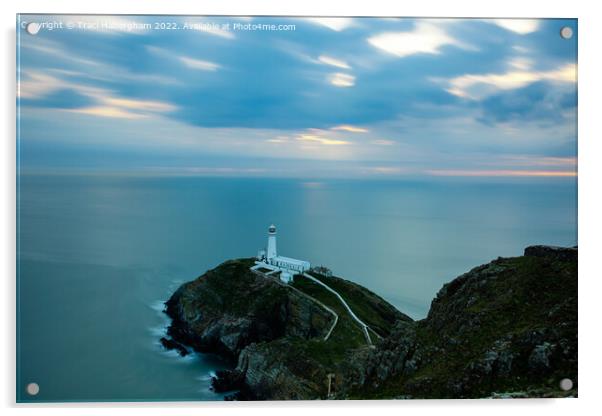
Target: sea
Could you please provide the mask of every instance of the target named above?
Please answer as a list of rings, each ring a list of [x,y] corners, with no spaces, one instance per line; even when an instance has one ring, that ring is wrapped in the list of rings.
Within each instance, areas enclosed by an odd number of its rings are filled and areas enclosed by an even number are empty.
[[[23,402],[223,400],[223,395],[210,390],[210,381],[215,372],[229,365],[213,355],[194,354],[184,357],[162,348],[158,341],[170,323],[163,311],[165,300],[183,283],[196,278],[227,259],[255,256],[266,243],[269,224],[277,226],[278,253],[330,268],[334,274],[365,286],[416,320],[427,316],[431,301],[442,285],[472,268],[498,257],[520,256],[526,246],[537,244],[577,246],[577,187],[575,178],[512,180],[442,178],[395,180],[319,180],[113,174],[21,174],[18,179],[17,268],[17,400]],[[33,397],[26,393],[27,384],[38,383],[39,393]]]

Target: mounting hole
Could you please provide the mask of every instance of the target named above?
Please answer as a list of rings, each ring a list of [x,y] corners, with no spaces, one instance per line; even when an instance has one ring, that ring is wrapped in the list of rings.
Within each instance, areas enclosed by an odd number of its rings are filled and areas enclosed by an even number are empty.
[[[39,385],[36,383],[29,383],[26,387],[26,391],[29,395],[34,396],[38,394],[40,389]]]
[[[35,22],[31,22],[26,25],[26,31],[31,35],[36,35],[39,31],[41,29],[41,25],[40,24]]]
[[[566,27],[562,27],[560,31],[560,36],[564,39],[568,39],[572,38],[573,35],[573,31],[571,27],[565,26]]]
[[[560,381],[559,385],[562,391],[568,391],[572,389],[573,387],[573,383],[571,379],[565,378]]]

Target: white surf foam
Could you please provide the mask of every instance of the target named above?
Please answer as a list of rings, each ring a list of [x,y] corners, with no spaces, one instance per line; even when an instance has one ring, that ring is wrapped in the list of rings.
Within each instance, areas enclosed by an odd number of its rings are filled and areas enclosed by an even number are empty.
[[[163,300],[156,300],[149,305],[149,307],[157,312],[162,313],[165,309],[165,301]]]
[[[163,324],[163,325],[154,326],[148,328],[149,331],[152,336],[157,338],[157,340],[167,334],[167,331],[168,325]]]

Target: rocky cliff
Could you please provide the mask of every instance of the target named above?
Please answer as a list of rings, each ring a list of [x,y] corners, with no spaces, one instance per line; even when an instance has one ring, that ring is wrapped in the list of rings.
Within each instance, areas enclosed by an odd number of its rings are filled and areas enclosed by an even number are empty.
[[[166,313],[173,319],[167,337],[161,341],[166,348],[174,348],[185,354],[188,346],[199,352],[214,353],[231,360],[234,369],[219,373],[213,384],[215,389],[222,391],[237,390],[236,399],[291,399],[324,398],[328,395],[328,374],[340,372],[351,352],[368,347],[361,330],[350,318],[338,300],[330,293],[308,279],[298,277],[293,286],[283,285],[275,278],[268,278],[250,271],[253,259],[241,259],[226,262],[195,280],[181,286],[166,303]],[[329,281],[348,299],[351,305],[361,305],[362,315],[385,336],[396,321],[412,320],[368,290],[351,282],[334,277],[328,277]]]
[[[355,381],[348,384],[346,395],[350,397],[472,398],[481,397],[560,397],[577,395],[577,249],[542,246],[527,247],[524,256],[513,258],[501,258],[476,268],[444,285],[433,301],[427,319],[412,323],[399,322],[390,335],[376,349],[365,354],[357,367],[346,376]],[[566,377],[573,382],[573,388],[568,391],[560,390],[559,382]]]
[[[166,304],[172,323],[162,344],[185,353],[190,347],[197,351],[215,353],[232,361],[232,370],[221,372],[214,381],[215,390],[238,392],[231,397],[240,399],[393,398],[532,397],[557,397],[577,394],[577,249],[534,246],[526,249],[523,257],[498,259],[474,269],[443,286],[433,301],[427,319],[414,321],[365,288],[340,278],[315,274],[317,278],[339,292],[358,316],[371,327],[375,346],[367,343],[360,329],[333,295],[308,279],[298,276],[292,286],[281,285],[278,281],[251,272],[252,259],[228,261],[178,289]],[[559,381],[565,378],[573,380],[573,388],[567,392],[559,389]]]

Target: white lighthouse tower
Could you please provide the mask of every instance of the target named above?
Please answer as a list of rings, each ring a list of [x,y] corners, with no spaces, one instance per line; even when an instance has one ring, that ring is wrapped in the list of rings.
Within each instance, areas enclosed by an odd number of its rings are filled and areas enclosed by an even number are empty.
[[[267,263],[271,263],[271,260],[276,257],[277,257],[276,234],[276,229],[275,225],[272,224],[268,229],[268,242],[266,252],[266,257]]]

